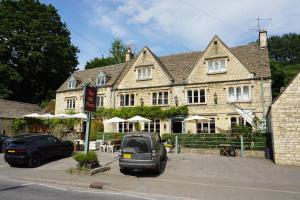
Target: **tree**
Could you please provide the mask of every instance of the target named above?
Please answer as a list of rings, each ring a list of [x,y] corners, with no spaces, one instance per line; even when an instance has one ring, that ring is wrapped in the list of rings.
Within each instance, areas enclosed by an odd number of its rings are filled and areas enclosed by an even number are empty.
[[[71,44],[70,37],[70,33],[67,28],[66,24],[62,23],[60,17],[57,13],[56,9],[51,5],[42,4],[38,1],[34,0],[21,0],[17,1],[11,0],[0,0],[0,93],[0,97],[3,97],[19,101],[36,103],[47,98],[53,98],[56,90],[74,70],[78,63],[76,53],[79,52],[77,48]]]
[[[111,43],[111,47],[109,51],[110,53],[111,54],[107,57],[103,57],[103,54],[101,58],[99,58],[97,57],[87,62],[85,66],[85,69],[89,69],[99,67],[110,65],[117,64],[125,62],[125,56],[127,49],[126,45],[122,40],[118,39],[113,39],[115,40]]]

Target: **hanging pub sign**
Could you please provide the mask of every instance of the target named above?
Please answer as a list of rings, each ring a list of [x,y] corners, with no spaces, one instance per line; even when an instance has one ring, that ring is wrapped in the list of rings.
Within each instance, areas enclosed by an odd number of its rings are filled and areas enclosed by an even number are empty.
[[[96,104],[97,92],[97,88],[89,86],[85,86],[84,97],[84,111],[91,112],[95,112],[96,110]]]

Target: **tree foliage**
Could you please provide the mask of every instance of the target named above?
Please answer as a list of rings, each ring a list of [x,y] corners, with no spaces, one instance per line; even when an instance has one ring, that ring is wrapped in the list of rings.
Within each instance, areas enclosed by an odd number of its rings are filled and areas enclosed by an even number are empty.
[[[51,5],[45,5],[35,0],[21,0],[17,1],[9,0],[1,0],[0,3],[0,97],[2,97],[20,101],[36,103],[44,99],[54,97],[54,92],[70,74],[75,68],[78,63],[76,54],[79,50],[71,44],[70,33],[67,28],[66,24],[62,23],[56,9]]]
[[[111,54],[107,57],[102,56],[101,58],[97,57],[87,62],[85,66],[85,69],[89,69],[99,67],[105,66],[122,63],[125,62],[125,56],[127,48],[125,43],[120,39],[113,39],[115,40],[111,43],[111,47],[109,51],[110,53]]]

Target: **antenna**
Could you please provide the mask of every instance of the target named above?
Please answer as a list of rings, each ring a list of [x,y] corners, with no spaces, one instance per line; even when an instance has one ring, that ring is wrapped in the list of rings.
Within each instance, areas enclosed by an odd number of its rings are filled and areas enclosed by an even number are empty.
[[[258,31],[259,32],[263,30],[261,27],[261,21],[270,21],[273,19],[271,18],[263,18],[257,17],[259,18],[253,18],[249,20],[256,20],[257,22],[257,28],[251,29],[250,30]]]

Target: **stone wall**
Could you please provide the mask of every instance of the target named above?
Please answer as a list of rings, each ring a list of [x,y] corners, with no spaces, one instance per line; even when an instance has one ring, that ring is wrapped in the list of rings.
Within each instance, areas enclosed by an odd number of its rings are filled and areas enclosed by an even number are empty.
[[[272,105],[271,110],[271,122],[273,142],[274,154],[274,159],[276,164],[292,165],[296,165],[300,166],[300,73],[295,77],[295,78],[289,85]]]

